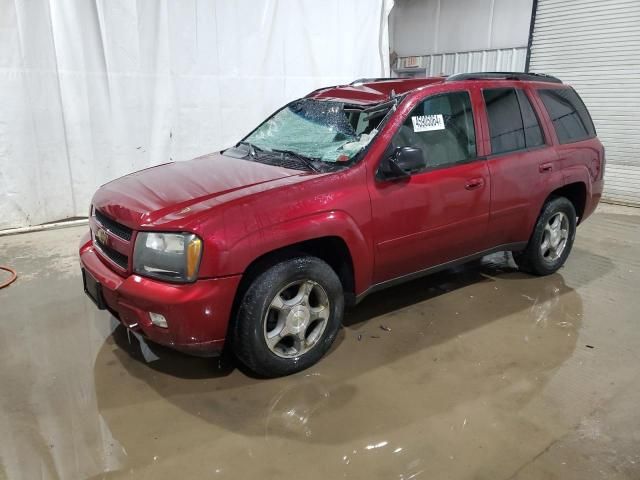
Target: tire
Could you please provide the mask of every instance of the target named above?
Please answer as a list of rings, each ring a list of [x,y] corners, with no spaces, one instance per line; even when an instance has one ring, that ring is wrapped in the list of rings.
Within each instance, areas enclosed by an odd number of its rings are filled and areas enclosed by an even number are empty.
[[[232,341],[235,356],[251,371],[262,377],[275,377],[289,375],[307,368],[318,362],[331,346],[341,325],[344,308],[344,295],[341,282],[334,270],[325,262],[315,257],[303,256],[279,262],[257,275],[250,284],[239,306]]]
[[[555,197],[547,201],[544,206],[525,250],[521,252],[513,252],[514,259],[520,270],[536,275],[542,276],[554,273],[563,266],[570,253],[575,238],[576,228],[576,213],[573,205],[566,197]]]

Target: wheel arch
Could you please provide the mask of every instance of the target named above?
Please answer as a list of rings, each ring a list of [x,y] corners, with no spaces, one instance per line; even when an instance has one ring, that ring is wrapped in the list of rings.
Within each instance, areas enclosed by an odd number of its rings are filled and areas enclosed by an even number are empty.
[[[565,197],[572,203],[576,212],[577,222],[579,225],[585,211],[587,196],[587,187],[585,183],[581,181],[571,183],[567,184],[552,191],[545,200],[543,204],[543,208],[550,199],[558,197]]]
[[[237,297],[241,297],[255,277],[272,266],[282,261],[299,256],[307,255],[319,258],[327,263],[337,273],[346,295],[355,295],[355,279],[353,257],[345,240],[339,236],[331,235],[327,236],[312,238],[277,248],[263,253],[254,259],[246,268],[238,290]]]
[[[226,274],[245,274],[269,258],[281,257],[294,251],[311,252],[337,269],[338,275],[342,272],[345,288],[357,293],[366,289],[370,284],[373,268],[373,256],[372,245],[355,220],[346,212],[339,210],[331,210],[293,219],[266,227],[234,240],[220,257],[220,271]],[[344,266],[337,267],[339,259],[346,259],[353,279],[347,280]]]
[[[326,262],[337,274],[343,286],[346,304],[355,304],[356,294],[354,264],[353,258],[347,243],[342,237],[334,235],[313,238],[282,246],[263,253],[253,259],[245,269],[235,294],[228,326],[228,335],[235,336],[237,332],[237,317],[239,308],[248,289],[255,278],[261,273],[280,262],[288,259],[306,255],[317,257]]]

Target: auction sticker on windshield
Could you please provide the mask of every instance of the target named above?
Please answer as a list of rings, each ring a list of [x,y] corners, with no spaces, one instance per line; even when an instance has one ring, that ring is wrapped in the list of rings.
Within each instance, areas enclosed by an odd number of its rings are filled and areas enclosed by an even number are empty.
[[[437,114],[433,115],[412,116],[411,119],[413,124],[413,128],[414,132],[424,132],[428,131],[441,130],[445,129],[444,121],[442,114]]]

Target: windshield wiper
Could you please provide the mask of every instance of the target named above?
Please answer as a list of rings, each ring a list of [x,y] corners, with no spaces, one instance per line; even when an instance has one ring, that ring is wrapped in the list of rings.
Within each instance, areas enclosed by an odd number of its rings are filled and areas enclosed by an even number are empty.
[[[284,155],[288,155],[293,157],[299,160],[303,163],[310,169],[315,172],[321,171],[313,164],[314,158],[305,156],[299,153],[292,150],[282,149],[272,149],[273,152],[281,153],[284,161]]]
[[[257,158],[258,154],[259,153],[267,155],[278,153],[282,156],[281,161],[284,161],[284,156],[288,155],[295,158],[304,164],[306,167],[315,172],[321,171],[313,164],[314,158],[307,157],[292,150],[282,149],[265,149],[246,141],[240,141],[236,146],[244,145],[249,149],[249,155],[253,158]]]

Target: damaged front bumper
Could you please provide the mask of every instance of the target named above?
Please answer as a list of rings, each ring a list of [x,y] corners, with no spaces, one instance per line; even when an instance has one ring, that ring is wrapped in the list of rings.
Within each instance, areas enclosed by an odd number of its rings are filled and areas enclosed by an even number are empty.
[[[234,298],[240,279],[240,275],[221,278],[204,279],[188,284],[173,284],[147,278],[134,274],[127,277],[122,277],[107,266],[95,251],[88,236],[81,242],[80,257],[85,291],[98,307],[109,310],[124,326],[143,335],[152,341],[190,354],[202,356],[213,356],[219,354],[223,348]],[[166,328],[153,323],[150,314],[160,314],[166,321]]]

